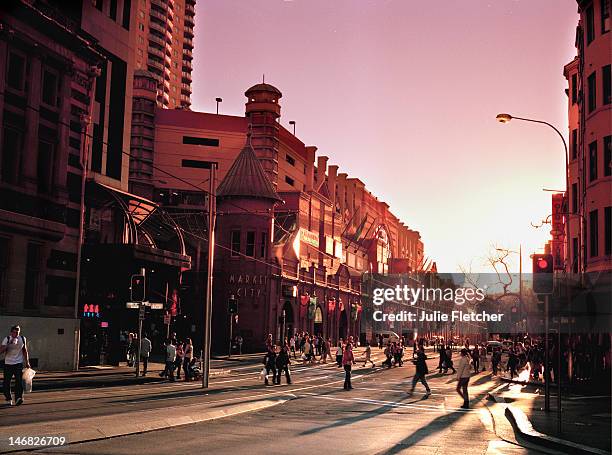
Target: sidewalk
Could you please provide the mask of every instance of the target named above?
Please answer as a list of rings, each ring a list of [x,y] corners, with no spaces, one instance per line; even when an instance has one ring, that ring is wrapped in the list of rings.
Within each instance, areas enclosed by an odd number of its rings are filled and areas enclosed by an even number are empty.
[[[610,396],[594,396],[578,395],[562,396],[562,430],[560,435],[557,430],[556,390],[551,389],[551,412],[544,411],[544,402],[543,387],[539,385],[512,383],[506,380],[507,386],[498,391],[497,398],[507,404],[506,416],[515,426],[520,436],[536,444],[542,445],[559,450],[563,447],[571,453],[609,453],[611,449],[610,432],[612,421],[610,412],[611,406]]]

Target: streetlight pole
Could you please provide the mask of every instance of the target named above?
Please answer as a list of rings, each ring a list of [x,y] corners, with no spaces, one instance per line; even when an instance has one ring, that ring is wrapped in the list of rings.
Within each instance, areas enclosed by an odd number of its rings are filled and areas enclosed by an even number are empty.
[[[218,116],[219,112],[219,104],[223,101],[221,97],[217,97],[216,99],[215,97],[216,105],[216,113]]]
[[[288,122],[290,123],[289,124],[293,126],[293,134],[295,137],[296,129],[296,122],[292,120]]]
[[[553,129],[561,139],[564,147],[565,155],[565,201],[567,209],[569,213],[569,153],[567,143],[561,132],[553,125],[545,121],[527,118],[516,117],[503,113],[497,115],[496,118],[500,123],[507,123],[513,119],[529,122],[543,124]],[[557,316],[557,371],[560,377],[561,367],[561,311]],[[562,424],[561,417],[561,383],[560,378],[554,378],[557,382],[557,402],[558,434],[561,435],[561,428]],[[571,253],[570,248],[571,243],[570,230],[570,220],[568,215],[565,222],[566,232],[566,252],[565,259],[567,265]],[[546,339],[548,341],[548,311],[546,311]],[[567,298],[569,299],[568,287],[566,281],[566,286]],[[546,365],[545,375],[548,370],[548,365]],[[546,346],[546,353],[548,356],[548,346]],[[549,297],[546,295],[547,303]],[[545,305],[548,310],[548,303]],[[578,255],[580,261],[580,252]]]

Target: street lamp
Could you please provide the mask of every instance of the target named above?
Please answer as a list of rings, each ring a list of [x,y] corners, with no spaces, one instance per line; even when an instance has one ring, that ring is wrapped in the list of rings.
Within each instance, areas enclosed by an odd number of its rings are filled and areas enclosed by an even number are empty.
[[[566,182],[565,193],[566,205],[569,205],[569,158],[568,147],[565,139],[561,132],[556,127],[549,123],[541,120],[532,119],[528,118],[516,117],[506,113],[501,113],[496,116],[497,121],[504,124],[509,122],[514,119],[517,120],[535,123],[543,124],[553,129],[558,134],[562,141],[565,153],[565,184]],[[566,223],[566,261],[570,254],[570,250],[569,246],[571,241],[570,236],[569,216]]]
[[[288,122],[290,123],[289,124],[293,126],[293,135],[295,136],[296,129],[295,131],[296,126],[296,122],[292,120]]]
[[[218,97],[216,99],[215,97],[216,105],[216,114],[219,114],[219,104],[223,101],[222,98]]]

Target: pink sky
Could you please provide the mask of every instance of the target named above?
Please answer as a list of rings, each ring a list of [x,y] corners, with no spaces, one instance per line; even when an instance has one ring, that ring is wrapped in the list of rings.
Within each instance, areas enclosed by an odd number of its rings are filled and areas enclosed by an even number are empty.
[[[297,136],[308,145],[315,145],[348,175],[360,178],[374,194],[391,205],[392,211],[412,228],[421,231],[427,255],[437,261],[439,271],[450,272],[471,264],[473,270],[491,271],[482,264],[492,245],[516,249],[523,243],[525,270],[531,269],[528,254],[539,250],[549,237],[549,226],[537,230],[529,226],[550,214],[550,195],[541,188],[564,189],[562,144],[558,136],[547,127],[515,121],[503,126],[495,122],[495,115],[500,112],[550,121],[566,134],[567,116],[563,65],[575,57],[574,38],[578,18],[576,0],[440,1],[436,2],[347,0],[202,0],[197,3],[194,60],[193,110],[215,112],[215,97],[223,97],[222,114],[244,115],[244,91],[263,77],[283,92],[281,123],[289,129],[288,120],[296,120]]]

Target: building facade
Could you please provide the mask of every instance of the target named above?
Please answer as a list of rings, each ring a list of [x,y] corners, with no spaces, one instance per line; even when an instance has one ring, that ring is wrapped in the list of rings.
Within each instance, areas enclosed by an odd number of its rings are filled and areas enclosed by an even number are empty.
[[[612,54],[610,29],[611,25],[610,0],[577,1],[580,17],[576,35],[577,56],[565,66],[564,72],[568,85],[569,155],[569,189],[568,202],[570,239],[568,246],[566,271],[576,273],[607,271],[612,270],[612,92],[611,66]]]
[[[158,85],[157,100],[158,105],[165,108],[189,108],[191,104],[192,63],[193,59],[195,16],[195,0],[133,0],[134,10],[134,31],[131,36],[132,45],[135,50],[135,69],[140,70],[146,70],[157,76]]]
[[[213,350],[227,352],[230,327],[234,334],[241,333],[247,345],[256,350],[269,332],[278,340],[300,329],[337,340],[351,335],[364,341],[373,335],[371,318],[366,322],[361,284],[364,273],[413,273],[427,269],[420,233],[410,229],[391,212],[388,205],[369,192],[361,180],[338,172],[338,165],[329,165],[327,156],[316,156],[317,147],[307,146],[279,123],[282,93],[270,84],[257,84],[244,92],[247,99],[244,117],[175,110],[155,109],[154,168],[149,178],[154,201],[173,213],[182,230],[194,267],[184,275],[181,310],[198,312],[203,298],[202,280],[205,267],[206,214],[198,221],[193,212],[202,208],[206,195],[208,172],[193,165],[199,161],[218,162],[218,186],[219,190],[214,279]],[[241,187],[239,191],[227,192],[228,180],[248,182],[256,167],[270,185],[265,197]],[[228,315],[227,302],[232,297],[238,300],[239,313],[237,321]]]

